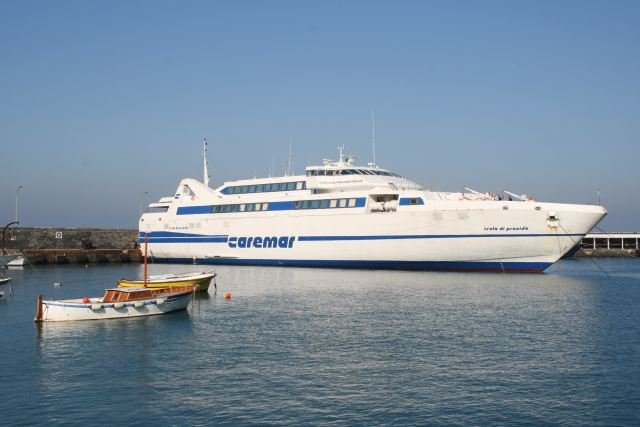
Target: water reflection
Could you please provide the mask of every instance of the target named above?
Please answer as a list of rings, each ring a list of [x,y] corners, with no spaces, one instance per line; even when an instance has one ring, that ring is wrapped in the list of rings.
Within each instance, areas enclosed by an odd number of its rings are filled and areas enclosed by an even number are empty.
[[[241,267],[218,267],[218,293],[199,294],[188,311],[153,317],[95,322],[49,323],[34,327],[32,323],[36,293],[59,293],[61,297],[99,294],[113,278],[136,275],[137,266],[84,269],[49,269],[28,273],[16,284],[16,297],[0,308],[0,318],[13,344],[0,346],[0,354],[6,362],[4,381],[21,396],[32,395],[28,402],[10,395],[3,401],[5,419],[15,424],[26,407],[33,424],[92,422],[91,413],[108,414],[108,423],[132,424],[150,419],[163,424],[373,424],[566,424],[634,424],[639,415],[632,408],[640,399],[637,387],[640,325],[638,265],[630,262],[602,262],[610,277],[605,276],[589,262],[562,262],[547,274],[482,274]],[[52,281],[63,281],[63,288],[52,289]]]
[[[200,318],[192,353],[210,355],[198,361],[198,376],[174,379],[164,393],[173,399],[184,398],[193,410],[239,419],[248,414],[258,414],[261,421],[281,422],[285,420],[311,421],[334,412],[371,414],[400,407],[444,404],[432,395],[447,395],[452,407],[464,407],[472,394],[478,407],[492,405],[508,413],[534,413],[534,407],[553,404],[559,395],[565,398],[566,375],[575,376],[583,387],[571,398],[590,401],[599,399],[587,376],[579,377],[593,360],[583,358],[585,354],[596,355],[602,350],[598,334],[598,294],[593,289],[598,283],[598,276],[583,278],[566,275],[529,275],[477,274],[265,268],[222,268],[219,272],[221,289],[234,293],[232,302],[214,299],[213,311]],[[536,396],[530,405],[521,400],[535,391],[528,381],[538,377],[538,384],[553,390],[549,395]],[[287,416],[268,409],[276,401],[287,401]],[[413,421],[397,413],[391,422]],[[188,387],[195,391],[184,397],[183,388]],[[318,413],[318,404],[328,409]]]

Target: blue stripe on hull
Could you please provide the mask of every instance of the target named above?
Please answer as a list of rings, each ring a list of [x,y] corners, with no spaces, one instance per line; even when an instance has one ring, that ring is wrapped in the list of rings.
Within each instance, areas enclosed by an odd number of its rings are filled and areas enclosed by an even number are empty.
[[[195,263],[202,264],[250,265],[269,266],[286,266],[309,267],[343,268],[421,270],[436,271],[466,271],[489,272],[542,272],[553,263],[543,262],[459,262],[437,261],[376,261],[354,260],[285,260],[263,259],[217,258],[197,258]],[[154,257],[153,262],[182,263],[194,263],[193,258],[160,258]]]
[[[187,237],[222,237],[227,235],[208,235],[196,233],[188,233],[169,231],[151,231],[147,232],[139,231],[139,237],[144,240],[145,234],[148,238],[161,237],[186,238]]]
[[[559,234],[470,234],[448,235],[369,235],[351,236],[347,235],[341,236],[298,236],[296,241],[305,242],[332,241],[360,241],[383,240],[401,240],[448,239],[481,238],[517,238],[532,237],[536,238],[541,237],[582,237],[584,234]],[[213,235],[167,234],[150,234],[147,237],[149,243],[227,243],[229,237],[225,235]],[[140,237],[140,241],[144,242],[144,237]]]
[[[161,238],[163,237],[155,238],[148,238],[148,243],[152,244],[153,243],[228,243],[228,236],[220,237],[212,236],[210,237],[186,238]],[[141,242],[144,243],[144,240]]]
[[[297,241],[341,241],[364,240],[395,240],[418,239],[443,239],[466,238],[502,238],[525,237],[552,237],[579,236],[583,236],[583,234],[562,234],[559,233],[555,234],[467,234],[445,235],[373,235],[351,236],[299,236]]]

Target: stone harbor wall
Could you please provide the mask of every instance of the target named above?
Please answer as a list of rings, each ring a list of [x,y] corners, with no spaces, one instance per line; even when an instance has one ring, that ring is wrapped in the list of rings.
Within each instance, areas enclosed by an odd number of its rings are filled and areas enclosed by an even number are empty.
[[[137,239],[138,231],[130,229],[71,228],[36,228],[20,227],[6,230],[1,236],[4,252],[11,254],[23,254],[30,264],[79,264],[117,262],[138,262],[142,260]]]
[[[36,249],[137,249],[138,231],[134,229],[112,229],[90,228],[39,228],[20,227],[11,228],[4,233],[4,247],[8,252]]]

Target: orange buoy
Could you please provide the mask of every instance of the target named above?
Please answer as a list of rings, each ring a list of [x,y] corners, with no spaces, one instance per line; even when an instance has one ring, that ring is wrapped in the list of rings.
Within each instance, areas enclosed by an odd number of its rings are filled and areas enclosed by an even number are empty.
[[[229,293],[225,293],[224,296],[225,299],[231,299],[231,294]]]
[[[82,298],[82,302],[85,303],[89,303],[90,301],[91,300],[87,297],[83,297],[85,298]]]

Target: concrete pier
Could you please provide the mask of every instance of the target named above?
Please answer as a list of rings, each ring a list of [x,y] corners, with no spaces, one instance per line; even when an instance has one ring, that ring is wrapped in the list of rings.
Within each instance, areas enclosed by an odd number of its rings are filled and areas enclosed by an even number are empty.
[[[576,252],[574,256],[599,257],[636,257],[640,256],[640,233],[589,233],[580,242],[580,249]]]

